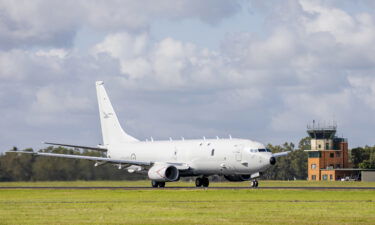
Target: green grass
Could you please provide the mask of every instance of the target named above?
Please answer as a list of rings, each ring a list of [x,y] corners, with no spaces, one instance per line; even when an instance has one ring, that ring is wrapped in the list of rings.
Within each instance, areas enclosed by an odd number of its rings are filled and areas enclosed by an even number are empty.
[[[97,189],[79,190],[66,189],[62,190],[48,189],[39,190],[31,189],[0,189],[0,224],[375,224],[375,191],[369,190],[296,190],[234,189],[217,190],[209,189],[176,189],[124,190]],[[130,182],[87,182],[81,181],[79,182],[68,182],[0,183],[0,186],[8,185],[21,186],[149,186],[149,182],[144,181]],[[315,182],[294,182],[262,181],[261,185],[289,185],[302,186],[311,185],[316,186]],[[358,185],[362,182],[321,182],[320,185]],[[178,182],[170,185],[193,186],[193,183],[186,183]],[[213,186],[218,185],[228,186],[234,183],[212,183]],[[241,186],[241,182],[234,185]]]

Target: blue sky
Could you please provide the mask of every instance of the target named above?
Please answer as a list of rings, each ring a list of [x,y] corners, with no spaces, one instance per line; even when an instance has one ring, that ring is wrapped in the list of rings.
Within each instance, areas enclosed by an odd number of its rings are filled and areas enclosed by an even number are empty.
[[[100,129],[94,84],[95,80],[104,80],[109,94],[123,126],[133,136],[144,139],[152,136],[156,139],[228,136],[253,139],[264,143],[281,144],[287,141],[297,142],[306,135],[306,125],[314,119],[323,123],[338,122],[338,135],[348,137],[350,146],[374,145],[375,107],[375,4],[371,1],[311,1],[307,0],[239,1],[212,0],[206,1],[170,0],[110,1],[20,1],[0,0],[0,126],[1,152],[16,146],[20,148],[32,147],[37,149],[43,147],[42,140],[89,145],[101,143]]]

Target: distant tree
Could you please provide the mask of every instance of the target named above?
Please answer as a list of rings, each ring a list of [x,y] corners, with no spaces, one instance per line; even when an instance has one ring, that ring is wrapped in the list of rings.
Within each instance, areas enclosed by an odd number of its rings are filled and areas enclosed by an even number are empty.
[[[307,153],[300,149],[294,149],[295,147],[293,143],[285,143],[281,146],[274,146],[270,144],[266,146],[274,153],[285,151],[293,151],[286,156],[277,158],[276,164],[270,168],[264,173],[262,177],[263,179],[278,180],[291,180],[295,178],[298,179],[306,179],[307,175]],[[300,142],[300,146],[306,146],[301,143],[305,143],[305,141],[303,138]]]
[[[351,162],[352,162],[354,167],[357,168],[359,167],[359,163],[363,162],[367,157],[368,159],[367,152],[362,147],[359,147],[351,149],[351,158],[350,156]]]
[[[371,169],[375,169],[375,146],[372,147],[368,146],[364,146],[366,147],[361,147],[353,148],[351,151],[351,163],[352,161],[354,167],[357,168]]]
[[[111,164],[106,164],[101,166],[95,167],[93,161],[40,156],[37,157],[30,154],[14,153],[10,153],[6,154],[0,155],[0,181],[27,181],[31,180],[36,181],[63,180],[135,180],[144,179],[147,177],[142,174],[130,174],[124,169],[119,170],[117,167]],[[102,156],[102,153],[91,151],[81,151],[77,149],[69,149],[61,147],[48,147],[39,151],[44,152],[67,154],[71,154],[97,156]],[[32,151],[32,149],[25,149],[22,151]]]
[[[363,150],[364,153],[362,154],[363,156],[363,161],[358,164],[359,169],[360,168],[367,169],[375,169],[375,146],[373,147],[366,146]]]
[[[21,154],[13,153],[15,154],[10,154],[2,155],[0,158],[0,181],[27,181],[31,179],[32,175],[32,173],[31,166],[34,160],[34,157],[30,154]],[[23,151],[34,151],[30,148],[28,148]],[[17,148],[13,148],[12,150],[16,149]]]
[[[302,138],[299,143],[298,148],[301,150],[310,150],[311,148],[311,137],[304,137],[306,138]]]

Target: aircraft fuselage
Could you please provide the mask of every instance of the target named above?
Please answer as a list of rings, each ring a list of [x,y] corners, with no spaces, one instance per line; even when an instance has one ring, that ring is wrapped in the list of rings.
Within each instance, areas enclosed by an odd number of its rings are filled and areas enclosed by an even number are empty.
[[[260,143],[244,139],[196,139],[194,140],[150,141],[129,143],[129,142],[118,143],[118,145],[108,146],[109,157],[115,159],[159,162],[174,163],[184,163],[193,169],[181,174],[186,176],[197,175],[208,175],[217,174],[221,175],[246,174],[251,174],[264,171],[271,165],[270,160],[273,154]]]

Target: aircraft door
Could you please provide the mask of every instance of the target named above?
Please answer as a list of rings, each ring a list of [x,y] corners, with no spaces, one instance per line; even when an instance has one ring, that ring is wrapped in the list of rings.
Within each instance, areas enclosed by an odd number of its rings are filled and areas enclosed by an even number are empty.
[[[241,161],[242,159],[242,155],[243,145],[237,145],[235,150],[234,152],[236,161]]]

